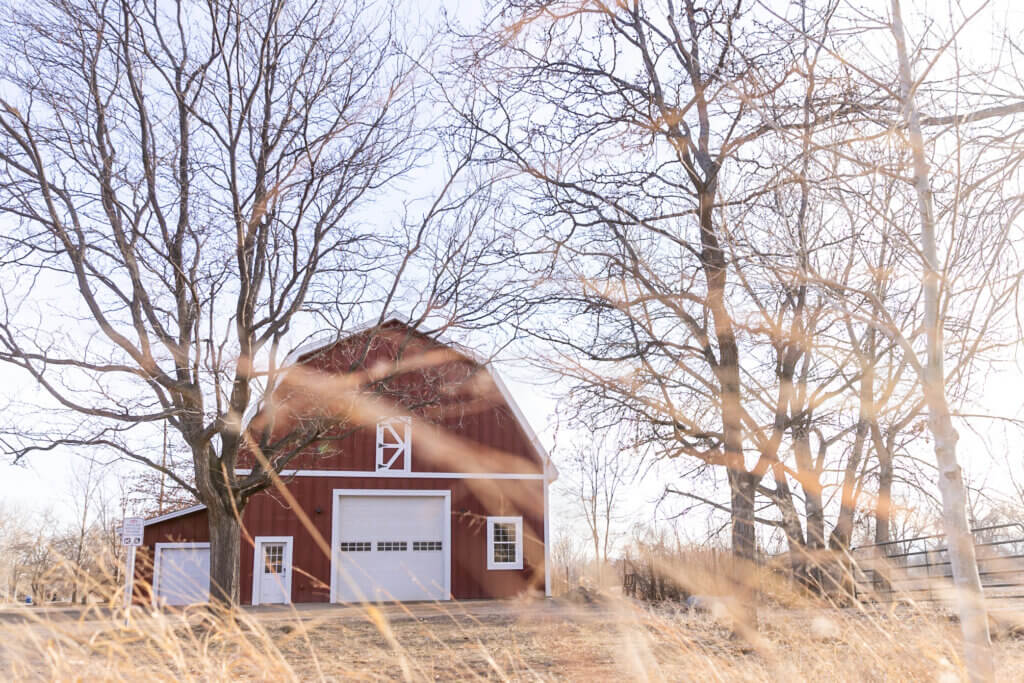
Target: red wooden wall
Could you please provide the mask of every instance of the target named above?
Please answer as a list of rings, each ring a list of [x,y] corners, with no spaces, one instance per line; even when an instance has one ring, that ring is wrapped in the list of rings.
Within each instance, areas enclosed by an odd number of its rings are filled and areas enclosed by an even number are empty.
[[[288,486],[313,529],[320,535],[319,544],[300,516],[291,510],[279,492],[268,492],[255,497],[244,513],[245,527],[250,536],[294,536],[292,602],[324,602],[330,599],[330,559],[320,544],[331,544],[332,496],[335,489],[451,490],[451,529],[452,595],[458,599],[510,597],[530,589],[544,591],[544,567],[543,480],[503,480],[298,477]],[[486,517],[496,515],[523,516],[524,538],[524,568],[520,571],[501,570],[487,571],[486,551]],[[243,543],[241,563],[241,601],[251,603],[253,552],[251,543]]]
[[[451,531],[452,595],[458,599],[511,597],[530,590],[544,591],[544,555],[543,480],[366,478],[324,477],[297,477],[287,486],[304,514],[296,514],[280,492],[265,492],[254,497],[243,513],[243,538],[240,562],[241,602],[251,604],[253,554],[252,539],[257,536],[293,536],[292,602],[328,602],[330,594],[330,559],[320,544],[331,545],[332,498],[334,489],[451,490]],[[487,570],[486,543],[486,516],[521,516],[523,520],[523,546],[524,568],[520,570]],[[206,511],[201,511],[148,526],[146,530],[144,555],[151,557],[155,542],[209,540]],[[140,578],[147,584],[153,579],[151,569],[140,569]],[[320,535],[317,540],[310,528]]]

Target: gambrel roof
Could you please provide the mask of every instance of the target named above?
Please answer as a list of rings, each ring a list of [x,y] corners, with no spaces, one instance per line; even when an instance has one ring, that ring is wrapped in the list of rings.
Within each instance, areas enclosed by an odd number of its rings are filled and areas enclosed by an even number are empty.
[[[283,374],[287,374],[287,368],[301,365],[311,358],[360,335],[376,330],[400,329],[434,345],[448,349],[486,373],[497,389],[500,396],[528,441],[550,481],[555,481],[558,473],[547,451],[512,394],[491,362],[470,349],[441,335],[421,331],[414,322],[395,316],[383,320],[358,326],[341,334],[331,333],[319,336],[291,350],[282,361]],[[262,398],[247,417],[246,422],[259,410]]]

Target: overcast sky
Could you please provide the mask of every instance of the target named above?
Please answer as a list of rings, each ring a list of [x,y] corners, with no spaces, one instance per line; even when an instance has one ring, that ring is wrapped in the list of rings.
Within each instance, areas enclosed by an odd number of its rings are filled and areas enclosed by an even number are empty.
[[[961,434],[960,458],[972,483],[985,486],[995,496],[1010,496],[1013,492],[1010,474],[1019,481],[1024,481],[1024,468],[1020,467],[1022,435],[1018,429],[1002,419],[1024,419],[1024,405],[1021,388],[1024,384],[1024,373],[1017,362],[1009,362],[1001,372],[991,372],[984,383],[980,400],[965,409],[977,416],[958,424]],[[49,453],[39,453],[19,466],[0,462],[0,502],[30,514],[52,509],[60,517],[67,518],[69,474],[76,455],[60,450]],[[507,359],[498,367],[519,404],[544,443],[551,449],[556,438],[554,417],[558,388],[542,381],[538,371],[514,359]],[[656,511],[651,503],[678,466],[671,464],[655,471],[654,475],[631,487],[624,506],[624,516],[649,522]],[[1005,25],[1021,19],[1024,2],[1008,0],[994,4],[990,14],[971,28],[981,39],[989,35],[993,25]],[[37,392],[26,376],[0,365],[0,385],[4,394],[23,396]],[[463,24],[470,25],[478,18],[479,2],[442,2],[450,16],[459,18]],[[561,487],[554,488],[554,507],[559,516],[555,525],[579,529],[579,522],[573,520],[571,502],[561,495]],[[580,442],[581,435],[568,435],[563,432],[558,435],[559,447]],[[696,513],[689,529],[700,530],[707,528],[706,515]],[[434,11],[414,2],[421,22]],[[887,6],[888,1],[870,0],[864,5],[875,9]],[[119,476],[126,465],[116,465],[111,468],[111,478]],[[50,418],[46,413],[35,416],[43,425]],[[48,295],[57,300],[62,298],[59,291],[49,291]],[[629,525],[623,521],[617,530],[623,534]],[[665,513],[671,510],[670,506],[659,511]]]

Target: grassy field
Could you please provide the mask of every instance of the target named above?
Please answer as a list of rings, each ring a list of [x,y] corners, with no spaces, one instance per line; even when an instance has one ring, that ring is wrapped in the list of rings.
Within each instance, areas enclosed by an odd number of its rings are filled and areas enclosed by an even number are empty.
[[[591,607],[556,601],[536,601],[347,608],[323,607],[249,610],[229,618],[194,609],[180,614],[135,615],[129,628],[109,617],[60,619],[23,609],[26,619],[10,618],[0,626],[0,667],[16,680],[373,680],[503,680],[882,681],[957,681],[965,678],[960,655],[958,625],[942,612],[904,607],[891,611],[807,609],[761,609],[759,639],[752,644],[734,639],[728,626],[711,614],[654,609],[623,601]],[[1000,680],[1024,680],[1024,640],[1003,634],[995,640]]]

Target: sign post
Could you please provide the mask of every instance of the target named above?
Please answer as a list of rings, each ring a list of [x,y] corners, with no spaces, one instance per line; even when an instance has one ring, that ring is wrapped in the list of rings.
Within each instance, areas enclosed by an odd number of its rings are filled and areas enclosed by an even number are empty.
[[[125,593],[124,603],[125,611],[125,623],[127,627],[132,602],[136,548],[142,545],[142,541],[144,529],[144,519],[139,517],[132,517],[123,519],[121,530],[121,545],[126,548]]]

